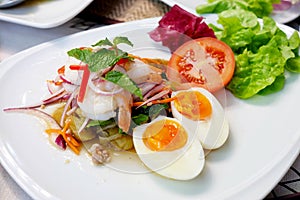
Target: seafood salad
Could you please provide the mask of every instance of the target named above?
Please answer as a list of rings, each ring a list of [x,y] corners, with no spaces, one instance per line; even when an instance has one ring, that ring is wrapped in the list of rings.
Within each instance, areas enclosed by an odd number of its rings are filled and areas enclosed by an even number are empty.
[[[83,151],[87,151],[94,164],[106,164],[114,161],[111,155],[115,152],[130,152],[136,154],[142,163],[150,170],[164,177],[179,180],[189,180],[198,176],[204,167],[206,151],[220,148],[228,138],[229,132],[229,125],[223,107],[212,93],[206,88],[186,84],[182,87],[175,84],[168,77],[166,71],[168,60],[144,58],[125,52],[119,48],[119,44],[133,46],[128,38],[119,36],[111,40],[106,38],[89,47],[80,47],[68,51],[69,59],[65,65],[58,68],[56,76],[52,79],[46,81],[49,92],[49,96],[37,104],[20,107],[5,108],[4,112],[21,112],[33,115],[48,122],[45,131],[53,145],[62,150],[72,150],[75,154],[79,154]],[[54,108],[50,113],[47,109],[48,107]]]
[[[5,108],[5,112],[21,112],[37,116],[47,122],[45,131],[53,145],[63,150],[71,150],[76,154],[86,151],[95,165],[109,165],[116,162],[126,165],[116,154],[133,154],[139,163],[146,169],[167,178],[178,180],[191,180],[198,176],[203,170],[207,153],[224,145],[229,136],[230,129],[224,109],[216,97],[217,91],[228,89],[236,98],[247,99],[257,95],[265,96],[283,90],[287,78],[290,73],[300,73],[300,58],[299,54],[300,40],[299,33],[295,31],[289,38],[276,24],[271,18],[263,18],[262,25],[255,14],[241,10],[230,10],[220,13],[218,22],[222,27],[206,24],[203,17],[196,16],[175,5],[162,18],[155,29],[147,33],[152,40],[168,48],[169,60],[142,57],[122,50],[121,45],[131,48],[134,44],[126,37],[105,38],[90,46],[79,47],[67,51],[68,59],[64,66],[57,66],[57,73],[54,78],[46,81],[50,95],[37,104],[20,107]]]

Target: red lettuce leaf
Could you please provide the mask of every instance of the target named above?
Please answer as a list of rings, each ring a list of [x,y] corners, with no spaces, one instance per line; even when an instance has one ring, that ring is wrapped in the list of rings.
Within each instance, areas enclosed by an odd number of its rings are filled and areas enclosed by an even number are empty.
[[[158,42],[162,42],[162,45],[167,47],[173,52],[181,45],[189,40],[198,38],[203,37],[212,37],[216,38],[214,31],[210,28],[208,26],[204,21],[204,17],[199,17],[188,12],[177,5],[174,5],[170,10],[170,11],[165,14],[159,22],[159,26],[149,33],[149,35],[154,41]]]

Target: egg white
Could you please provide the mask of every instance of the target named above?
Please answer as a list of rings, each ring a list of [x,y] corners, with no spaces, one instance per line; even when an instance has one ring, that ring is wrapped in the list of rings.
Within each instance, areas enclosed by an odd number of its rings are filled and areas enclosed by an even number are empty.
[[[215,96],[208,91],[202,88],[196,87],[187,90],[183,90],[172,92],[172,98],[181,92],[192,91],[197,91],[201,93],[206,96],[206,97],[210,102],[212,106],[212,115],[208,118],[204,120],[192,120],[186,117],[179,112],[176,108],[173,101],[171,103],[171,107],[173,116],[177,119],[186,127],[191,131],[196,132],[199,139],[204,149],[210,150],[219,148],[225,143],[229,135],[229,125],[227,120],[225,116],[225,112],[222,106],[219,102],[215,97]]]
[[[169,119],[181,123],[176,119],[163,116],[159,116],[159,117],[147,124],[142,125],[135,128],[133,132],[133,141],[136,152],[139,157],[146,167],[158,174],[162,176],[177,180],[189,180],[194,178],[200,174],[203,169],[205,162],[204,150],[203,149],[200,142],[194,137],[196,136],[193,132],[189,132],[185,127],[182,127],[186,129],[188,135],[188,139],[186,145],[182,148],[171,151],[152,151],[144,144],[143,139],[143,135],[146,129],[150,124],[160,120]]]

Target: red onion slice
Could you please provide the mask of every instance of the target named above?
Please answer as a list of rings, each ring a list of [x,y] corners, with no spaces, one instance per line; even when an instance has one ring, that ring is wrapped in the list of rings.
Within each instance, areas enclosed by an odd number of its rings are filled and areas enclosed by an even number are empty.
[[[61,148],[63,150],[65,150],[67,146],[67,144],[62,135],[58,135],[55,140],[55,144],[57,144],[57,146]]]
[[[139,106],[136,108],[138,108],[149,103],[150,102],[158,99],[168,94],[169,92],[170,94],[170,90],[162,90],[162,91],[156,94],[144,102]]]
[[[53,94],[62,89],[62,85],[57,85],[52,81],[47,81],[47,85],[48,91],[51,93],[49,94]]]
[[[64,120],[68,109],[71,105],[73,100],[77,94],[77,91],[74,91],[70,96],[67,101],[64,107],[64,110],[63,110],[60,122],[60,126],[63,126],[64,124]]]
[[[164,84],[161,84],[157,85],[154,87],[142,97],[144,97],[144,101],[145,100],[158,93],[162,91],[165,87],[165,86]]]
[[[64,75],[60,74],[60,76],[59,76],[61,80],[65,83],[71,84],[72,85],[76,85],[76,84],[66,78]]]
[[[61,89],[52,94],[48,97],[43,100],[43,102],[45,102],[50,101],[58,96],[60,96],[62,94],[64,94],[62,93],[66,90],[63,88],[61,88]]]

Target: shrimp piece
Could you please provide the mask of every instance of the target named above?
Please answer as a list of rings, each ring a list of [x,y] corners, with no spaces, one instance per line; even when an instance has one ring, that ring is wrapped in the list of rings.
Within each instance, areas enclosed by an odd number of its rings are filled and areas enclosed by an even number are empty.
[[[118,124],[119,128],[123,130],[124,132],[128,132],[130,126],[131,120],[131,110],[133,102],[133,98],[131,93],[125,90],[122,91],[114,96],[114,99],[118,108]]]
[[[135,60],[134,62],[129,62],[126,67],[127,73],[128,76],[137,84],[143,83],[146,82],[159,84],[160,83],[163,81],[161,75],[163,71],[163,70],[160,69],[147,64],[139,60]]]

